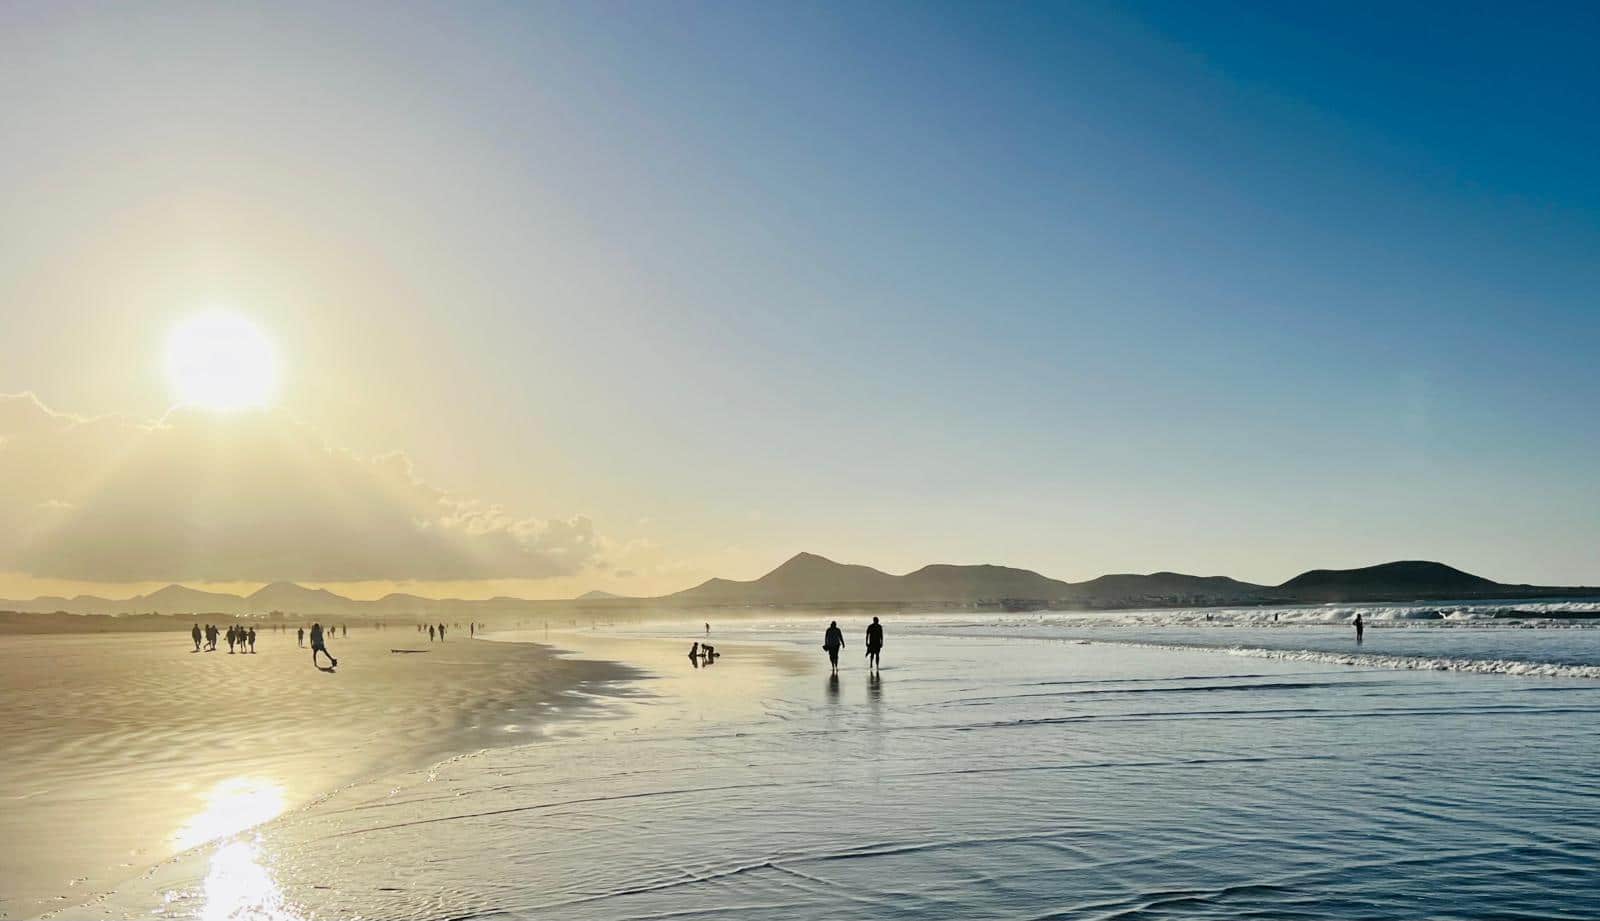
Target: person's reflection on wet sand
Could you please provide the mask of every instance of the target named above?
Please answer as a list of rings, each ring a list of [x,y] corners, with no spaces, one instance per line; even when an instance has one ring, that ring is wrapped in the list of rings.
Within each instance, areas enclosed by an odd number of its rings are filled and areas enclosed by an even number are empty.
[[[838,703],[840,695],[840,682],[837,672],[831,672],[827,684],[827,692],[830,703]]]
[[[882,681],[880,673],[875,670],[869,673],[867,690],[869,702],[876,707],[881,702],[882,696]]]

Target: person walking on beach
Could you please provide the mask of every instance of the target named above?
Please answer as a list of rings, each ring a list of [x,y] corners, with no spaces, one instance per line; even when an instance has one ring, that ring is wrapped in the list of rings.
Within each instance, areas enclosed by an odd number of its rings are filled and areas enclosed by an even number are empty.
[[[337,667],[337,661],[326,648],[323,629],[318,621],[312,625],[310,633],[311,645],[313,652],[313,664],[317,666],[317,658],[319,653],[327,656],[331,663],[330,667]]]
[[[194,646],[194,651],[200,651],[202,644],[202,632],[199,624],[197,623],[192,627],[191,636]]]
[[[445,625],[441,622],[438,626],[439,641],[443,642],[445,638]]]
[[[230,654],[233,654],[236,641],[236,637],[235,626],[231,625],[227,628],[226,635],[226,640],[229,644],[230,650]]]
[[[297,628],[297,646],[303,648],[305,644],[305,628],[301,626]]]
[[[1363,641],[1364,627],[1364,622],[1360,613],[1358,613],[1353,622],[1357,643],[1359,644]]]
[[[823,648],[828,654],[833,672],[837,672],[839,652],[845,645],[843,634],[836,621],[832,621],[825,634]]]
[[[255,654],[256,630],[253,626],[248,629],[247,636],[250,654]]]
[[[435,630],[434,626],[430,624],[427,628],[428,633],[431,644],[435,639]]]
[[[865,636],[866,652],[869,668],[877,668],[880,663],[880,652],[883,645],[883,629],[877,616],[873,616],[872,623],[867,626]]]

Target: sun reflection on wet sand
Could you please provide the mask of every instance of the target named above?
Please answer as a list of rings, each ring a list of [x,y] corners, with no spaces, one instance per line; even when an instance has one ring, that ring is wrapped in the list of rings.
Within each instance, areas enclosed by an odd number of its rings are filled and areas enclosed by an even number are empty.
[[[203,901],[198,917],[207,921],[292,921],[301,917],[288,904],[270,869],[262,862],[255,838],[222,842],[209,856],[207,873],[197,895]],[[205,807],[174,834],[173,841],[182,850],[230,836],[277,817],[285,810],[286,798],[282,786],[258,777],[236,777],[218,783],[205,795]],[[176,891],[166,893],[168,903],[187,900],[195,895]]]
[[[283,787],[262,778],[236,777],[217,783],[205,797],[205,809],[185,823],[174,835],[174,842],[180,850],[191,848],[206,842],[226,837],[277,817],[285,809],[286,801]]]
[[[253,841],[236,841],[220,846],[212,855],[201,895],[205,903],[199,915],[202,921],[238,921],[245,918],[254,921],[292,921],[301,917],[285,901],[283,894],[271,872],[261,863],[256,845]]]

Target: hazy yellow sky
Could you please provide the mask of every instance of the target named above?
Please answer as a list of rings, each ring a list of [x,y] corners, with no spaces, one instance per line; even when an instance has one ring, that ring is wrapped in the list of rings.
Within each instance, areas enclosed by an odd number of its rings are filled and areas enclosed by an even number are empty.
[[[1475,117],[1470,142],[1410,110],[1355,112],[1327,86],[1373,86],[1373,74],[1284,73],[1275,84],[1186,24],[1090,6],[1053,10],[1048,30],[959,8],[904,10],[904,21],[838,9],[597,7],[12,4],[0,9],[0,394],[0,597],[85,592],[125,596],[172,581],[243,588],[281,577],[371,597],[394,589],[471,597],[670,592],[714,575],[750,579],[801,549],[903,572],[929,562],[1004,562],[1068,579],[1160,568],[1277,583],[1306,568],[1432,557],[1499,580],[1600,582],[1600,492],[1595,489],[1594,371],[1596,222],[1582,172],[1532,154],[1586,148],[1561,136],[1592,118],[1553,118],[1486,145]],[[173,330],[212,310],[243,318],[271,347],[277,383],[265,407],[222,413],[183,407],[168,366]],[[1416,111],[1453,112],[1446,88],[1419,86]]]

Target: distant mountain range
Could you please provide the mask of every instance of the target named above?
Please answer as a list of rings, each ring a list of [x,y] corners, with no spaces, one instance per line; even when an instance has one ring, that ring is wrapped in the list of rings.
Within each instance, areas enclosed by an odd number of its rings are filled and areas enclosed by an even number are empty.
[[[1278,603],[1439,600],[1585,595],[1600,594],[1600,589],[1499,584],[1434,561],[1403,561],[1350,570],[1312,570],[1276,586],[1259,585],[1219,576],[1196,576],[1170,572],[1104,575],[1078,584],[1055,580],[1029,570],[989,565],[967,566],[929,565],[900,577],[864,566],[840,564],[814,554],[800,553],[761,578],[747,582],[713,579],[667,598],[680,603],[719,605],[958,604],[1030,607],[1122,608],[1148,606],[1205,606]]]
[[[590,591],[571,601],[541,601],[504,597],[485,600],[435,599],[397,592],[372,601],[350,599],[324,589],[312,589],[290,582],[275,582],[245,596],[170,585],[149,594],[121,600],[84,595],[74,597],[46,596],[30,600],[0,600],[0,611],[91,614],[136,613],[243,615],[272,613],[374,617],[434,616],[452,612],[507,613],[561,605],[760,606],[890,605],[920,607],[951,605],[1020,608],[1110,608],[1390,601],[1455,600],[1600,595],[1600,588],[1502,584],[1432,561],[1403,561],[1350,570],[1311,570],[1273,587],[1216,576],[1197,576],[1168,572],[1105,575],[1078,584],[1057,580],[1029,570],[991,565],[929,565],[899,576],[861,565],[842,564],[811,553],[800,553],[760,578],[746,582],[714,578],[690,589],[658,598],[625,598],[601,591]]]

